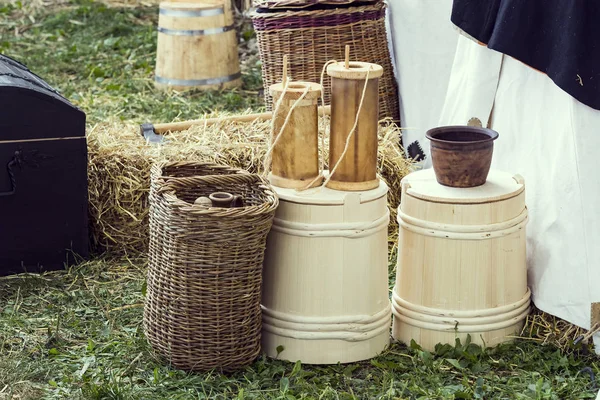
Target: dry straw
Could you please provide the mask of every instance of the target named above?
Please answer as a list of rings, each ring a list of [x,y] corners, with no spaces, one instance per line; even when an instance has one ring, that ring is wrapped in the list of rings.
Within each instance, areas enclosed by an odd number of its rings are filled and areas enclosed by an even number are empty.
[[[138,125],[118,123],[97,125],[88,133],[90,212],[92,243],[96,252],[107,251],[115,255],[147,253],[149,236],[148,224],[150,169],[154,162],[167,161],[186,161],[209,162],[228,165],[255,173],[260,173],[270,140],[270,121],[257,121],[252,123],[224,122],[208,126],[196,126],[186,131],[167,134],[168,143],[161,145],[148,145],[140,135]],[[379,128],[378,172],[390,188],[389,203],[392,214],[390,229],[390,239],[392,244],[397,234],[395,215],[400,196],[400,180],[413,169],[414,164],[406,158],[399,146],[400,129],[396,125],[383,122]],[[328,120],[321,120],[321,134],[329,124]],[[321,149],[321,156],[328,154],[327,141]]]
[[[584,329],[555,316],[544,312],[538,309],[534,306],[531,313],[527,317],[525,324],[519,336],[521,338],[534,341],[544,345],[553,345],[566,352],[573,350],[576,344],[580,343],[584,346],[592,345],[592,336],[600,331],[600,326],[596,326],[589,330]]]

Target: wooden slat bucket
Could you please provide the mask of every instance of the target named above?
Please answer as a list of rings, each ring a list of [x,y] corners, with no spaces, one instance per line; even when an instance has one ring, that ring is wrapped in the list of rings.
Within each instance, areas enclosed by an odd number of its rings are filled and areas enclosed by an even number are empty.
[[[385,349],[390,342],[391,308],[389,298],[387,256],[387,227],[389,223],[389,211],[387,207],[387,187],[382,181],[378,188],[367,192],[340,192],[325,188],[313,193],[298,192],[293,189],[274,188],[281,201],[268,239],[263,274],[263,295],[262,300],[263,320],[262,347],[268,356],[295,362],[299,360],[307,364],[329,364],[353,362],[374,357]]]
[[[212,90],[236,87],[241,85],[241,75],[238,54],[237,41],[230,1],[226,0],[215,1],[207,0],[201,2],[161,2],[159,11],[158,34],[155,81],[156,87],[162,89],[186,90],[193,89]]]
[[[402,201],[398,211],[399,233],[397,276],[392,301],[394,317],[393,338],[409,344],[413,339],[425,349],[433,350],[438,343],[454,345],[456,337],[464,342],[469,334],[473,343],[491,346],[507,341],[521,329],[530,307],[530,292],[527,285],[525,228],[528,216],[525,200],[524,182],[521,177],[498,171],[491,171],[486,184],[473,188],[452,188],[438,184],[432,169],[411,173],[402,180]]]

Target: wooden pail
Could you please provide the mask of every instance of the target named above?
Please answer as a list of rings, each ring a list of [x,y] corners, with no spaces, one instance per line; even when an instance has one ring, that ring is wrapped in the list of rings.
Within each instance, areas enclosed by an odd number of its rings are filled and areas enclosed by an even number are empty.
[[[398,211],[399,235],[397,274],[392,301],[394,317],[393,338],[409,344],[413,339],[426,350],[433,350],[436,344],[454,344],[457,337],[464,342],[468,334],[474,343],[491,346],[510,340],[509,336],[518,334],[530,309],[530,293],[527,284],[525,229],[528,217],[525,201],[524,181],[521,177],[498,171],[491,171],[485,184],[474,188],[453,188],[437,184],[433,169],[410,173],[402,182],[402,201]]]
[[[362,191],[376,188],[380,184],[377,175],[377,161],[379,106],[379,79],[383,74],[383,68],[375,64],[359,62],[350,62],[348,70],[342,61],[328,66],[327,73],[331,78],[331,120],[330,143],[329,168],[333,169],[343,153],[346,145],[347,139],[355,124],[368,72],[368,81],[358,119],[358,123],[351,139],[347,152],[332,177],[326,186],[335,190]]]
[[[277,140],[272,154],[272,171],[269,178],[272,185],[284,188],[303,188],[313,181],[315,185],[320,185],[322,180],[315,179],[320,176],[319,163],[318,108],[318,100],[321,94],[321,85],[307,82],[294,82],[289,84],[281,104],[274,117],[273,126],[273,140]],[[277,105],[283,92],[283,83],[271,85],[270,91]],[[289,114],[289,120],[282,132],[283,125]],[[306,95],[298,102],[299,98],[307,91]],[[277,135],[283,135],[278,140]],[[290,115],[292,107],[294,108]]]
[[[329,364],[354,362],[374,357],[383,351],[390,342],[391,308],[389,299],[388,276],[387,228],[389,223],[389,211],[387,207],[387,187],[383,181],[377,189],[364,192],[341,192],[323,188],[315,193],[298,192],[293,189],[274,188],[280,199],[280,204],[268,239],[263,274],[262,314],[263,318],[262,347],[268,356],[295,362],[299,360],[308,364]]]
[[[156,62],[155,87],[163,89],[185,90],[194,89],[213,90],[241,86],[241,75],[238,54],[236,33],[233,22],[230,0],[215,1],[207,0],[202,2],[161,2],[159,12],[157,52]]]

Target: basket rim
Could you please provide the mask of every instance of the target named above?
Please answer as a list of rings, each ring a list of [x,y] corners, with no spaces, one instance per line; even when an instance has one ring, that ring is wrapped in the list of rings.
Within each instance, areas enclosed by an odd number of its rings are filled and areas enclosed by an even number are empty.
[[[196,215],[223,217],[245,217],[268,214],[275,212],[279,204],[279,198],[268,182],[262,177],[257,174],[248,174],[217,175],[213,175],[182,177],[176,180],[171,180],[167,182],[157,191],[156,196],[162,196],[168,202],[170,206],[175,207],[184,212]],[[177,196],[176,191],[180,188],[188,186],[198,186],[210,184],[255,184],[266,196],[265,201],[258,205],[247,206],[236,208],[200,207],[185,201]]]
[[[271,19],[291,17],[330,17],[334,15],[361,13],[368,11],[378,11],[387,8],[386,4],[382,2],[383,3],[375,3],[366,5],[345,7],[346,8],[338,8],[322,10],[306,10],[302,9],[298,10],[288,10],[274,11],[274,9],[269,9],[269,12],[260,13],[256,11],[252,11],[248,14],[251,19]]]
[[[211,162],[183,161],[160,161],[153,164],[151,168],[151,172],[154,178],[159,179],[176,179],[180,177],[162,175],[163,170],[168,167],[179,168],[185,167],[204,168],[214,170],[228,171],[239,174],[250,174],[250,172],[240,168],[233,167],[228,165]]]
[[[270,10],[285,9],[302,9],[319,5],[338,6],[348,6],[357,3],[373,3],[381,1],[379,0],[318,0],[312,3],[308,0],[253,0],[253,7],[258,8],[262,8]]]

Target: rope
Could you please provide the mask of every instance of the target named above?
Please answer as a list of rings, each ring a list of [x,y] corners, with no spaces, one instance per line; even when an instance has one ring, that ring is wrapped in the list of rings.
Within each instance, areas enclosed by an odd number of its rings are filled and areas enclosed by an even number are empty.
[[[314,184],[321,179],[322,175],[321,175],[325,168],[325,139],[327,128],[325,125],[322,135],[320,135],[321,139],[321,145],[322,153],[320,165],[320,172],[308,185],[303,188],[296,189],[296,193],[297,192],[305,191],[313,187]],[[323,106],[322,115],[322,119],[325,120],[325,113],[324,106],[325,108],[324,93],[324,78],[326,69],[329,65],[338,62],[335,60],[330,60],[323,65],[320,78],[321,92],[321,105]]]
[[[334,167],[330,172],[328,176],[323,185],[326,186],[329,182],[333,176],[338,167],[341,163],[345,156],[349,148],[351,139],[358,125],[360,115],[365,97],[369,79],[370,69],[368,69],[366,75],[365,82],[362,93],[361,98],[357,112],[354,125],[351,130],[347,137],[344,149],[340,157],[336,163]]]
[[[319,187],[317,192],[327,185],[331,179],[344,158],[349,148],[351,140],[358,125],[360,115],[364,101],[369,80],[370,69],[368,69],[366,74],[365,81],[358,108],[355,119],[355,122],[351,130],[348,135],[346,140],[344,149],[340,157],[336,163],[334,167],[330,172],[329,175],[323,184]],[[298,192],[304,191],[310,188],[321,177],[319,176],[303,188],[295,190]],[[321,86],[323,83],[323,78],[325,69],[329,64],[338,61],[332,60],[326,63],[323,69],[321,76]],[[324,150],[324,136],[323,134],[322,147]],[[322,170],[324,170],[324,155],[323,157]],[[322,94],[322,100],[324,104],[324,102]],[[311,194],[314,192],[310,192]]]
[[[308,92],[309,88],[307,88],[291,107],[281,128],[274,141],[275,119],[276,115],[283,101],[284,96],[287,91],[290,79],[287,79],[284,86],[283,91],[275,106],[271,123],[271,144],[265,156],[265,160],[263,164],[263,175],[267,175],[271,166],[272,161],[271,156],[273,150],[278,143],[282,135],[284,129],[287,125],[295,108]],[[313,188],[319,191],[328,184],[337,169],[348,152],[352,138],[357,128],[365,97],[369,81],[370,69],[366,73],[365,81],[356,115],[354,124],[346,139],[344,150],[324,183],[319,188]],[[326,125],[321,138],[321,147],[323,150],[323,154],[321,158],[321,171],[325,170],[325,138],[327,129]],[[303,188],[296,189],[296,192],[303,192],[311,189],[316,182],[322,178],[320,174]],[[322,88],[326,69],[330,64],[338,62],[335,60],[331,60],[323,65],[320,80],[320,84]],[[324,89],[321,92],[321,103],[324,108],[325,104],[324,97]],[[325,112],[323,107],[322,113],[322,118],[325,118]]]
[[[268,155],[272,149],[273,145],[274,132],[275,126],[275,117],[280,108],[284,98],[285,93],[286,93],[291,79],[288,78],[284,83],[282,92],[273,110],[272,114],[271,123],[271,127],[270,131],[271,135],[270,138],[271,144],[267,151],[265,155],[265,159],[263,163],[263,176],[266,176],[268,173],[268,169],[270,169],[271,161]]]
[[[290,109],[279,132],[273,141],[274,133],[274,129],[276,116],[277,112],[283,101],[284,96],[287,90],[289,85],[290,79],[287,79],[282,93],[279,99],[276,107],[273,113],[271,124],[271,145],[267,151],[265,156],[265,160],[263,166],[263,175],[266,176],[269,171],[271,166],[272,160],[271,156],[272,152],[282,136],[283,132],[290,120],[293,112],[297,106],[304,98],[308,93],[311,87],[307,85],[304,91],[301,95],[294,103]]]

